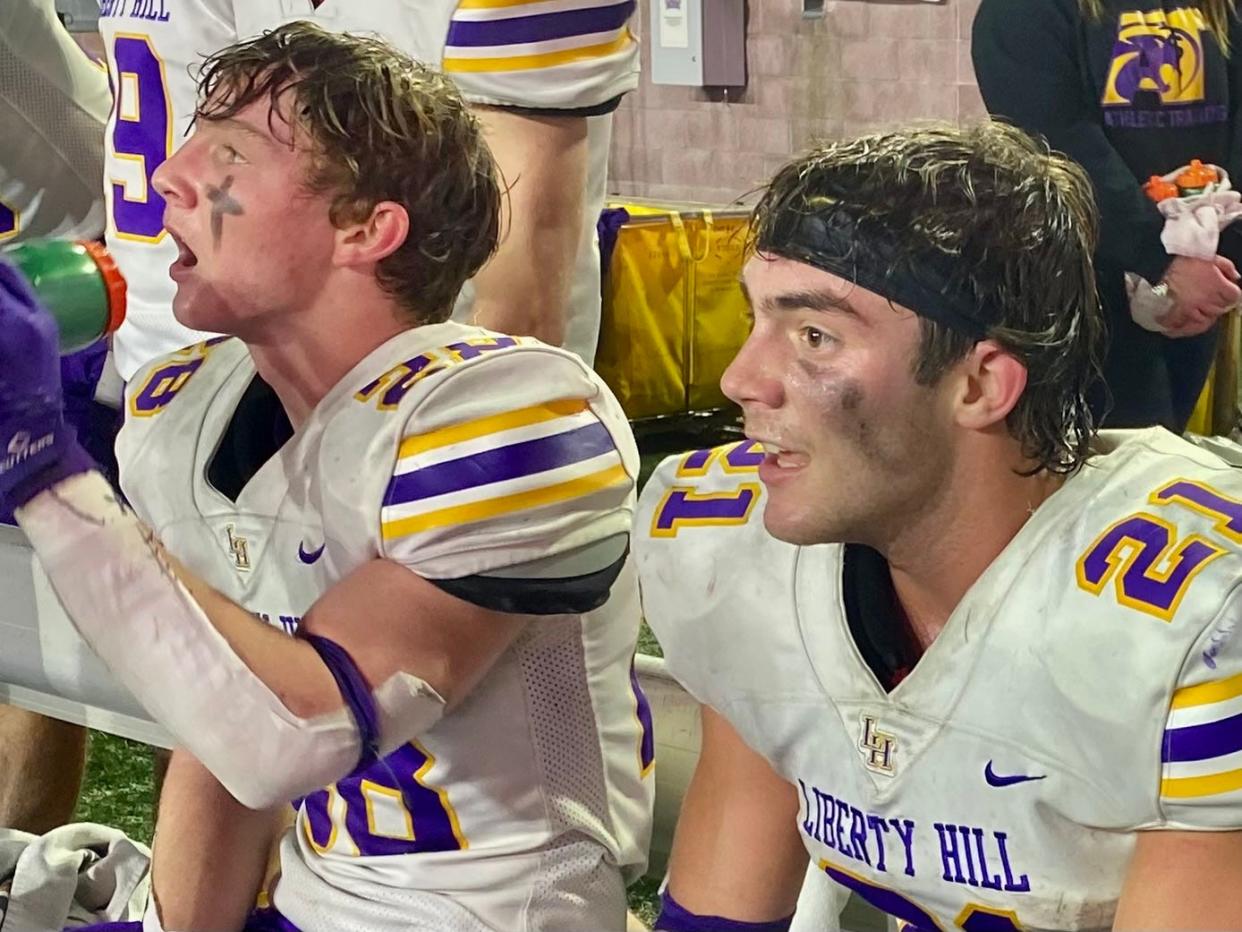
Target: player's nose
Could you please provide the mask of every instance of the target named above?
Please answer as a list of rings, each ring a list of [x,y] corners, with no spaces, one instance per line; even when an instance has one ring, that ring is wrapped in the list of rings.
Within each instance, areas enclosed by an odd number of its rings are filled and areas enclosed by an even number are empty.
[[[159,165],[152,175],[151,183],[157,193],[171,206],[192,207],[198,198],[191,169],[194,150],[190,143],[179,149]]]
[[[743,406],[758,404],[774,408],[780,406],[783,396],[782,384],[779,377],[780,363],[773,353],[765,350],[757,330],[752,332],[723,374],[720,382],[723,393],[733,401]]]

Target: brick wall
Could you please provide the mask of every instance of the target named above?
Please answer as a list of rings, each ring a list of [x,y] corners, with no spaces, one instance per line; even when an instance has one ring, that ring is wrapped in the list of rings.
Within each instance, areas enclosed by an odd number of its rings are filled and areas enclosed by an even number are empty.
[[[650,0],[640,0],[638,31],[644,42],[642,83],[638,91],[628,96],[616,115],[610,163],[610,190],[625,195],[725,204],[753,189],[793,154],[820,140],[840,138],[924,117],[964,122],[984,113],[972,72],[969,49],[970,25],[979,0],[946,0],[942,3],[826,0],[823,18],[803,19],[800,0],[749,0],[747,47],[749,81],[745,90],[728,92],[650,83]]]

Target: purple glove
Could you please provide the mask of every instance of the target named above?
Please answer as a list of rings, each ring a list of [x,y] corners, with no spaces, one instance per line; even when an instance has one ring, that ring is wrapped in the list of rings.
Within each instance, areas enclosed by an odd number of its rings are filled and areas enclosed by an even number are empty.
[[[79,445],[72,430],[64,423],[56,322],[41,304],[20,272],[8,263],[0,259],[0,502],[16,509],[47,488],[72,475],[94,469],[95,464]]]

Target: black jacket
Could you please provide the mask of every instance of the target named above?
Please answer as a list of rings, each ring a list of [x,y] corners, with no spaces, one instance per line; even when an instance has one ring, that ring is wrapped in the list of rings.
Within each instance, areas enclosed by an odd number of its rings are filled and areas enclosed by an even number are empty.
[[[1141,183],[1197,158],[1227,167],[1235,186],[1241,185],[1237,80],[1242,30],[1235,19],[1231,26],[1231,57],[1227,60],[1195,7],[1171,2],[1138,4],[1106,0],[1103,19],[1084,19],[1077,0],[983,0],[973,26],[972,54],[978,83],[989,111],[1043,137],[1083,166],[1093,181],[1101,223],[1096,263],[1103,303],[1114,312],[1125,302],[1122,272],[1134,271],[1153,284],[1159,281],[1171,260],[1160,240],[1163,218],[1141,189]]]

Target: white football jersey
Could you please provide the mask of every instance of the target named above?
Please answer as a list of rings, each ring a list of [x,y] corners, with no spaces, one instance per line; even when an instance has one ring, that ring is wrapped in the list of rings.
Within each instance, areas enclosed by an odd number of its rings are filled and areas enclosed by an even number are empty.
[[[568,352],[450,322],[406,331],[371,353],[320,402],[306,423],[241,486],[229,493],[216,470],[250,442],[232,423],[256,376],[253,361],[240,340],[205,343],[148,365],[130,384],[118,451],[126,495],[174,554],[228,597],[290,633],[319,595],[360,565],[378,558],[393,560],[459,594],[475,583],[503,593],[535,580],[554,599],[567,579],[597,572],[572,561],[603,543],[626,544],[632,516],[638,456],[628,424],[615,398],[582,362]],[[538,616],[466,700],[420,738],[360,772],[301,800],[296,827],[285,837],[274,905],[304,932],[335,930],[566,930],[623,928],[625,881],[645,866],[652,799],[650,714],[631,671],[639,620],[636,572],[627,565],[601,607],[588,613]]]
[[[197,0],[101,0],[100,28],[118,101],[107,130],[105,191],[108,199],[108,242],[129,284],[129,312],[114,341],[118,370],[126,380],[146,361],[208,337],[177,324],[170,307],[176,289],[167,272],[178,252],[162,226],[163,200],[149,185],[153,172],[186,139],[196,107],[196,68],[207,54],[290,20],[311,19],[331,30],[378,34],[421,62],[446,69],[472,101],[513,107],[590,110],[637,86],[638,47],[626,24],[635,0],[600,6],[597,0],[520,0],[497,5],[450,0],[372,0],[364,3],[331,0]],[[593,230],[604,200],[610,117],[591,117],[589,192],[565,346],[592,360],[600,315],[599,263]],[[468,296],[458,309],[458,319],[469,319]]]
[[[1242,606],[1234,594],[1242,575],[1242,473],[1214,454],[1157,429],[1103,435],[1098,455],[1039,508],[962,599],[943,630],[906,678],[887,693],[860,654],[845,613],[842,545],[796,546],[773,539],[762,526],[763,487],[754,474],[763,452],[748,442],[665,461],[643,493],[634,531],[646,615],[665,649],[669,668],[697,698],[718,711],[800,791],[798,830],[815,864],[861,897],[919,929],[1109,929],[1138,831],[1242,829],[1242,640],[1234,636]]]
[[[103,129],[112,101],[104,71],[86,56],[58,20],[52,0],[6,0],[0,4],[0,243],[29,237],[98,238],[104,229],[104,207],[99,182],[103,161]]]

